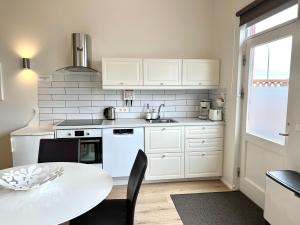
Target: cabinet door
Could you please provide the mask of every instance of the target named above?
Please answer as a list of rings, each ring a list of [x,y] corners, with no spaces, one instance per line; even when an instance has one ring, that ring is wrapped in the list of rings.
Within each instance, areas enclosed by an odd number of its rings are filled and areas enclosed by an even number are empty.
[[[144,59],[143,63],[144,67],[143,66],[144,76],[144,84],[147,85],[161,85],[159,86],[168,85],[180,85],[181,83],[181,68],[182,60],[178,59]]]
[[[214,152],[186,152],[185,155],[185,177],[188,178],[199,177],[220,176],[222,175],[222,152],[218,151]]]
[[[12,136],[11,139],[11,147],[13,162],[13,166],[19,166],[29,164],[33,164],[38,162],[38,158],[39,148],[40,139],[53,139],[54,137],[54,133],[53,135],[35,136]]]
[[[146,180],[158,180],[171,179],[175,179],[184,178],[184,153],[166,153],[164,154],[147,154],[148,158],[148,166],[145,177]]]
[[[136,85],[143,85],[142,70],[142,59],[119,58],[103,58],[102,61],[102,71],[103,85],[113,85],[117,86]]]
[[[183,152],[184,144],[183,131],[183,127],[147,127],[149,128],[145,128],[145,152],[148,153],[164,153]]]
[[[184,59],[183,62],[183,67],[182,84],[185,85],[199,86],[210,85],[219,85],[219,61],[217,60],[203,59]]]

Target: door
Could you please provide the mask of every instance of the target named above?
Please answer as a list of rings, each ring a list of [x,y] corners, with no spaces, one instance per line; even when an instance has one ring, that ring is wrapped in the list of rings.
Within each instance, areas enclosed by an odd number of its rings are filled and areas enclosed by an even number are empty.
[[[212,85],[216,86],[219,85],[219,62],[218,60],[206,59],[184,59],[183,61],[183,65],[182,84],[185,85],[199,86],[208,85]]]
[[[143,85],[142,68],[142,59],[124,58],[103,58],[102,61],[102,68],[103,86],[111,85],[114,86]]]
[[[293,54],[293,40],[295,23],[287,25],[262,34],[247,40],[246,45],[246,56],[245,77],[243,85],[245,92],[245,96],[243,104],[242,138],[241,149],[241,158],[240,189],[260,206],[264,208],[265,178],[265,172],[268,170],[285,168],[285,160],[288,137],[289,120],[288,115],[288,110],[293,110],[291,105],[288,104],[289,100],[289,82],[291,75],[291,63]]]
[[[182,60],[180,59],[144,59],[144,84],[147,85],[161,85],[159,86],[168,85],[180,85],[181,83],[181,68]]]

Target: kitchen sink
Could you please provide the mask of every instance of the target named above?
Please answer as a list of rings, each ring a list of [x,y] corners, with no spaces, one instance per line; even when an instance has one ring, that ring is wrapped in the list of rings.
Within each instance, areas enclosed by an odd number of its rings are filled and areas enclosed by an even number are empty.
[[[149,123],[176,123],[178,122],[172,119],[151,119],[149,120],[145,120]]]

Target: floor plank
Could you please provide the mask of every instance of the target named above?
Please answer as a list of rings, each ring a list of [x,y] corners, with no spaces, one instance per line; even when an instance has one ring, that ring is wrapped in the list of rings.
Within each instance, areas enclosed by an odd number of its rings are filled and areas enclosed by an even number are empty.
[[[137,202],[135,214],[135,224],[148,225],[182,225],[181,220],[170,197],[170,194],[177,194],[196,193],[211,192],[230,191],[221,181],[217,180],[211,180],[209,181],[201,181],[179,182],[165,183],[147,184],[143,184],[140,191]],[[113,199],[126,197],[126,186],[115,186],[110,194],[107,198]]]

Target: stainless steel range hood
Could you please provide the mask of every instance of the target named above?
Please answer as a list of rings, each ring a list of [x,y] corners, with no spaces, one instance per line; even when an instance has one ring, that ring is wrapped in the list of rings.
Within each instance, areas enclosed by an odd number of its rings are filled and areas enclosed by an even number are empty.
[[[70,66],[59,69],[56,71],[60,71],[81,72],[97,72],[97,70],[93,69],[90,67],[91,63],[91,41],[89,35],[82,33],[72,33],[72,42],[73,66]]]

